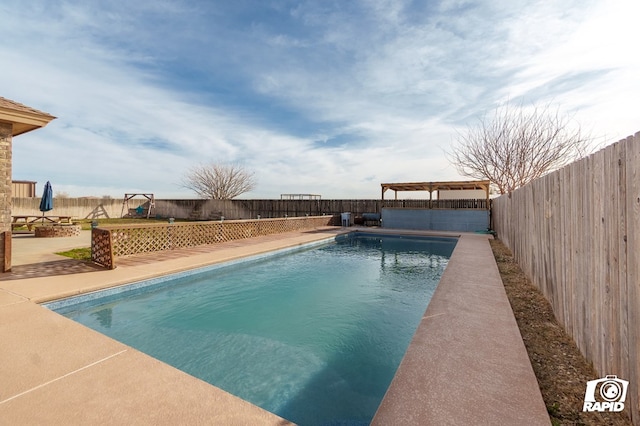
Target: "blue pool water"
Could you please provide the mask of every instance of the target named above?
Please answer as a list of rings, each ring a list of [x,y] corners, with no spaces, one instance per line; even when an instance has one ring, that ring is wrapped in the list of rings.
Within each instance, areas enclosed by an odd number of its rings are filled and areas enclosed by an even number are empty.
[[[330,424],[366,424],[371,420],[389,385],[454,248],[456,239],[407,237],[358,234],[339,238],[332,244],[165,280],[158,284],[78,304],[66,303],[51,309],[253,403],[301,425]]]

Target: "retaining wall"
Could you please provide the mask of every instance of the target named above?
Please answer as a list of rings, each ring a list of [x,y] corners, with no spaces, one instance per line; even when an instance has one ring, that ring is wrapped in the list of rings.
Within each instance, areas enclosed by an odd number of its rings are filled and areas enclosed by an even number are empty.
[[[404,209],[382,208],[382,227],[387,228],[424,230],[466,232],[485,231],[489,228],[489,210],[466,210],[462,209],[456,210],[442,209]]]

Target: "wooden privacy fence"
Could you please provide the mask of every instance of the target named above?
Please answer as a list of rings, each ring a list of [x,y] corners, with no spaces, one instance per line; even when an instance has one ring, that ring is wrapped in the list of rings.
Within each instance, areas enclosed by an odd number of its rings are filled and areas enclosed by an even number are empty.
[[[365,213],[380,213],[382,207],[401,208],[413,208],[482,209],[486,208],[486,199],[450,200],[433,200],[431,202],[427,199],[385,200],[378,199],[308,200],[255,199],[209,200],[189,199],[175,200],[155,199],[155,206],[151,213],[152,216],[162,219],[170,218],[192,220],[218,220],[222,217],[228,220],[266,218],[273,218],[332,215],[348,212],[357,217]],[[51,214],[71,217],[77,219],[120,218],[123,211],[123,200],[114,199],[74,198],[55,198],[54,209]],[[41,216],[39,209],[40,198],[14,198],[12,200],[12,215],[33,216]],[[150,201],[143,198],[129,199],[129,210],[125,212],[137,215],[138,207],[141,207],[139,217],[146,217]]]
[[[339,224],[339,217],[329,216],[307,217],[209,222],[199,222],[136,224],[95,228],[92,231],[92,260],[110,269],[115,268],[115,258],[140,253],[162,251],[208,244],[213,244],[227,241],[299,230],[311,229],[322,226],[335,225]]]
[[[406,200],[382,200],[383,207],[388,208],[426,209],[468,209],[475,210],[479,209],[484,210],[488,209],[488,201],[485,199],[443,199],[439,200],[417,199],[410,199]]]
[[[354,216],[360,216],[365,213],[380,213],[382,207],[401,208],[464,209],[487,209],[487,199],[463,199],[441,200],[416,199],[402,200],[354,200],[291,200],[235,199],[233,200],[155,200],[155,213],[157,217],[166,218],[170,217],[193,220],[219,220],[221,216],[230,219],[245,219],[289,217],[332,215],[349,212]]]
[[[553,307],[555,315],[575,341],[582,352],[601,375],[615,375],[630,382],[624,411],[630,413],[635,426],[640,424],[640,131],[592,155],[545,176],[507,195],[494,199],[492,205],[493,227],[499,237],[512,251],[516,260],[531,280],[545,295]]]

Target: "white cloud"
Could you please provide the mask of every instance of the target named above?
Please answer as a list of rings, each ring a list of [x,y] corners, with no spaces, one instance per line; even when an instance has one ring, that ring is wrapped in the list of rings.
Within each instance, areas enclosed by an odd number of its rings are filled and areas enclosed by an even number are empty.
[[[244,196],[276,198],[282,193],[320,193],[326,198],[378,197],[381,181],[462,179],[442,154],[455,136],[456,129],[507,98],[529,97],[533,100],[552,100],[575,114],[577,120],[596,124],[594,132],[616,140],[639,129],[632,103],[640,92],[638,57],[633,54],[639,30],[633,21],[639,6],[632,0],[556,3],[443,1],[437,6],[384,0],[360,2],[333,9],[328,3],[302,2],[290,11],[281,3],[262,16],[259,8],[244,11],[239,4],[210,7],[183,2],[85,3],[71,0],[56,9],[36,0],[21,9],[9,2],[0,6],[0,14],[14,13],[0,45],[0,56],[12,66],[0,68],[1,95],[55,115],[59,118],[43,129],[14,139],[14,178],[51,182],[73,196],[121,196],[125,192],[153,192],[159,197],[194,197],[178,185],[184,171],[192,165],[208,161],[239,162],[256,173],[259,188]]]
[[[631,0],[595,2],[580,10],[579,18],[567,24],[565,20],[552,22],[541,29],[546,34],[545,43],[534,51],[529,57],[523,59],[522,70],[516,77],[515,84],[509,87],[509,96],[513,97],[538,92],[544,101],[551,101],[561,104],[566,110],[574,112],[577,120],[592,128],[594,135],[599,138],[605,137],[611,143],[637,130],[640,125],[631,105],[632,98],[640,92],[640,84],[636,77],[640,72],[640,59],[632,53],[636,48],[636,40],[640,39],[640,30],[633,20],[640,10],[640,4]],[[565,31],[568,24],[571,31]]]

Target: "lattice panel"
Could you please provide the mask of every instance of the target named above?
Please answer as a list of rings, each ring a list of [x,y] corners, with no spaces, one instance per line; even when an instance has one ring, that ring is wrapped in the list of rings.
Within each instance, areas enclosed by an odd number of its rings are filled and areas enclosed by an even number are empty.
[[[121,227],[114,227],[96,228],[92,234],[92,259],[97,262],[106,266],[109,262],[106,257],[112,258],[141,253],[169,250],[179,248],[210,244],[265,235],[301,230],[330,225],[336,222],[332,216],[272,219],[249,220],[216,222],[200,222],[164,224],[134,225],[128,225]],[[109,249],[102,248],[105,244],[109,244]]]
[[[146,227],[130,227],[118,229],[111,229],[114,256],[116,257],[140,253],[159,251],[167,250],[171,248],[172,240],[172,234],[167,226],[148,226]]]
[[[114,269],[115,267],[114,258],[112,253],[111,234],[108,230],[99,229],[95,227],[92,231],[92,236],[91,255],[92,261],[101,265],[109,269]]]

